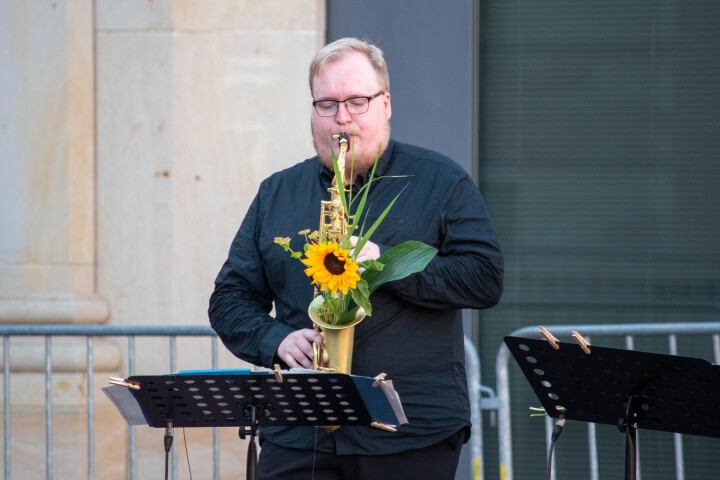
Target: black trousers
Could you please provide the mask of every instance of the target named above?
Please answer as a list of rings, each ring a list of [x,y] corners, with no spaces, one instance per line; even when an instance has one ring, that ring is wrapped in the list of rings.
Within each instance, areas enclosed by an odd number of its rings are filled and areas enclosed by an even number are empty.
[[[298,449],[286,448],[267,441],[263,442],[258,465],[257,480],[436,480],[453,480],[461,450],[466,437],[466,430],[463,429],[444,440],[427,447],[388,455],[337,455]]]

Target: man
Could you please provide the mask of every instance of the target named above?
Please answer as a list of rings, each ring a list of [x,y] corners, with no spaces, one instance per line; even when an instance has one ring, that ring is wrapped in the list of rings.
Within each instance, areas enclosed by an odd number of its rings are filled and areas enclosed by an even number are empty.
[[[482,197],[470,178],[458,165],[440,154],[389,139],[391,110],[388,73],[381,50],[357,39],[345,38],[324,47],[310,65],[310,90],[315,102],[310,123],[317,156],[275,174],[263,182],[231,246],[230,253],[217,278],[209,309],[211,324],[225,344],[236,356],[267,368],[279,361],[290,367],[312,367],[312,341],[321,341],[306,313],[314,292],[303,266],[272,241],[278,236],[290,236],[292,249],[300,252],[305,239],[295,233],[319,225],[319,201],[328,199],[332,175],[331,136],[346,131],[351,140],[353,187],[356,191],[368,182],[369,171],[381,151],[374,177],[384,176],[370,184],[368,226],[401,190],[396,204],[358,256],[358,261],[377,257],[393,246],[408,240],[420,240],[440,250],[423,272],[384,285],[371,296],[373,314],[356,326],[352,373],[371,377],[385,371],[399,393],[409,423],[392,433],[371,427],[342,427],[334,432],[315,427],[267,428],[261,430],[262,449],[258,469],[259,479],[453,479],[461,447],[469,435],[470,415],[464,365],[464,351],[461,308],[487,308],[496,304],[501,296],[503,265],[502,256]],[[268,315],[275,305],[275,318]]]

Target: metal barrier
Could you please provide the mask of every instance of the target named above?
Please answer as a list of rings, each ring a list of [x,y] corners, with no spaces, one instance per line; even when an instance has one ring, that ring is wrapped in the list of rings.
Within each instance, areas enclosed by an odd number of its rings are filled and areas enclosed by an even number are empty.
[[[714,364],[720,364],[720,322],[702,322],[700,323],[664,323],[624,324],[552,325],[544,327],[558,338],[570,336],[573,331],[578,331],[588,340],[594,335],[608,337],[625,337],[625,348],[633,350],[635,336],[651,336],[668,335],[668,354],[677,355],[677,335],[712,335],[713,360]],[[513,464],[510,405],[509,376],[508,367],[511,356],[506,346],[502,344],[496,356],[497,389],[499,400],[498,410],[499,424],[498,434],[500,469],[500,480],[513,480]],[[590,457],[590,480],[599,480],[599,466],[597,458],[597,448],[594,424],[588,424],[588,437]],[[682,435],[674,434],[675,476],[678,480],[685,480],[684,461],[682,442]],[[542,338],[538,333],[538,326],[530,326],[515,331],[509,335],[519,337]],[[548,440],[552,422],[546,421],[546,428]],[[641,463],[638,458],[638,470]]]
[[[52,345],[52,337],[85,337],[85,354],[87,382],[87,398],[86,402],[87,416],[87,480],[94,480],[95,446],[94,410],[95,402],[93,352],[93,341],[95,337],[127,337],[127,366],[128,376],[136,374],[135,337],[167,337],[169,348],[168,371],[176,372],[176,337],[208,337],[210,345],[211,368],[218,368],[218,339],[214,331],[208,326],[92,326],[70,325],[0,325],[0,335],[3,339],[3,434],[4,444],[3,461],[4,479],[11,479],[11,430],[10,337],[44,337],[45,449],[45,479],[52,480],[53,470]],[[465,349],[473,425],[471,440],[471,460],[472,480],[479,480],[482,476],[482,429],[480,392],[487,388],[480,385],[480,370],[478,354],[471,341],[465,337]],[[136,439],[135,428],[129,427],[129,438],[128,479],[133,480],[137,479],[136,462]],[[213,479],[218,480],[220,469],[218,429],[214,428],[212,453]],[[171,452],[170,475],[173,480],[177,477],[175,448]]]
[[[471,340],[465,335],[464,342],[465,350],[466,372],[467,376],[472,423],[470,443],[470,474],[472,480],[481,480],[483,471],[482,416],[482,405],[480,395],[482,390],[480,374],[481,375],[479,355]],[[459,475],[455,478],[459,480]]]
[[[135,338],[140,336],[147,337],[167,337],[169,342],[169,371],[175,371],[176,356],[175,337],[210,337],[210,343],[212,368],[217,368],[217,338],[214,331],[209,327],[193,326],[135,326],[131,327],[115,326],[45,325],[0,325],[0,334],[3,338],[3,398],[4,478],[9,480],[11,472],[11,460],[10,456],[12,441],[10,433],[11,420],[10,389],[10,337],[45,337],[45,438],[46,456],[45,471],[47,480],[52,479],[53,467],[52,429],[53,421],[52,396],[52,338],[60,336],[69,337],[85,337],[86,341],[85,355],[87,383],[87,479],[94,479],[94,398],[95,394],[93,382],[94,373],[93,358],[93,338],[98,337],[127,337],[128,343],[127,358],[129,375],[135,374]],[[129,428],[129,479],[136,479],[135,460],[135,428]],[[219,480],[219,455],[217,429],[213,429],[213,480]],[[176,479],[175,462],[175,449],[172,450],[171,477]]]

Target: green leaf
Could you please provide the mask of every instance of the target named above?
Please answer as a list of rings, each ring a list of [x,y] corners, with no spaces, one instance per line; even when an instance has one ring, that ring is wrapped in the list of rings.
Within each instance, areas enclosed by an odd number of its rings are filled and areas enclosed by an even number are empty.
[[[298,258],[298,259],[304,255],[300,252],[294,252],[290,255],[292,259],[293,258]]]
[[[329,310],[334,316],[340,313],[340,306],[336,298],[327,290],[325,296],[325,304]]]
[[[390,175],[374,176],[374,168],[368,178],[369,178],[368,182],[361,187],[358,191],[358,196],[362,196],[366,190],[369,190],[371,183],[381,179],[398,178],[406,178],[414,176],[412,175]],[[355,200],[350,202],[351,207],[354,204]]]
[[[342,176],[339,168],[338,159],[332,146],[332,139],[328,138],[331,144],[331,151],[333,163],[333,167],[338,190],[343,208],[347,215],[349,211],[344,191],[344,183],[342,180],[343,176]]]
[[[356,313],[357,313],[358,308],[356,305],[356,307],[347,312],[346,312],[339,316],[338,320],[335,323],[335,325],[344,325],[349,323],[353,321],[355,318]]]
[[[370,260],[366,260],[362,262],[359,262],[358,265],[360,268],[364,268],[366,270],[379,270],[377,271],[383,270],[384,266],[384,265],[376,260],[372,259]]]
[[[369,298],[370,292],[369,294],[369,289],[368,285],[366,281],[362,279],[360,279],[360,280],[356,282],[356,288],[366,299]]]
[[[407,184],[395,197],[376,220],[367,232],[362,235],[358,240],[355,247],[354,251],[359,253],[367,242],[370,237],[379,226],[386,216],[398,198],[402,193],[407,186]]]
[[[422,271],[437,253],[437,249],[421,242],[417,241],[408,241],[394,247],[379,257],[377,261],[384,264],[383,270],[367,270],[361,275],[362,279],[367,281],[369,291],[371,294],[380,286],[388,282],[402,279],[414,273]]]
[[[353,301],[364,309],[367,316],[372,316],[371,305],[369,299],[369,293],[367,288],[367,284],[365,284],[363,289],[359,289],[361,288],[351,290]],[[360,287],[359,282],[357,287]]]
[[[369,185],[373,182],[374,178],[374,173],[377,166],[378,160],[381,154],[380,145],[370,173],[368,182],[362,189],[362,193],[360,202],[354,213],[353,220],[351,224],[351,231],[354,232],[357,227],[358,223],[362,217],[366,202],[369,192]],[[358,253],[363,247],[355,250]],[[349,211],[346,207],[346,212],[350,213]]]

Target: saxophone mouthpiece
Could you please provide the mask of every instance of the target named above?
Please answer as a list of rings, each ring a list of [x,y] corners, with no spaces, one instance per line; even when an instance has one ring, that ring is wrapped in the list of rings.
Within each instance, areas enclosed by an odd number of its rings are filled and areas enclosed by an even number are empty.
[[[346,152],[349,146],[349,137],[347,133],[345,132],[340,132],[342,133],[333,135],[333,138],[338,139],[339,139],[338,143],[340,150],[345,150]]]

